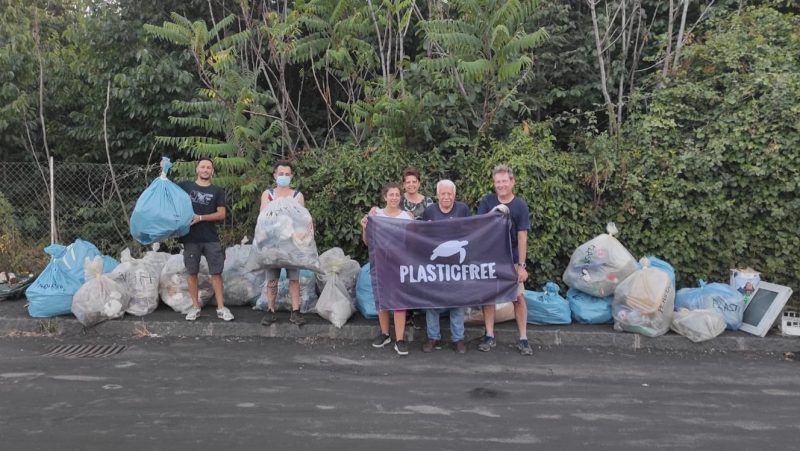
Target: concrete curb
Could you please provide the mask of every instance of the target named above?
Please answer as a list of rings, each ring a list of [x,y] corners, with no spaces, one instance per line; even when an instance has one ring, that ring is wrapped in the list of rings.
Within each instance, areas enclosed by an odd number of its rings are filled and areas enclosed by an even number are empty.
[[[278,313],[279,321],[268,327],[261,326],[259,322],[264,312],[254,311],[249,307],[231,307],[236,319],[231,322],[224,322],[216,318],[212,307],[206,307],[198,320],[194,322],[185,321],[182,316],[162,304],[154,313],[141,318],[128,315],[121,319],[105,322],[87,330],[72,315],[53,318],[33,318],[28,316],[25,300],[0,302],[0,336],[48,335],[66,337],[89,335],[103,337],[228,337],[315,338],[353,340],[372,340],[379,332],[377,320],[367,320],[357,313],[340,330],[316,315],[306,315],[308,323],[300,328],[288,322],[288,313]],[[574,324],[565,326],[528,326],[528,336],[531,344],[546,347],[568,346],[610,348],[625,350],[648,350],[690,352],[737,352],[741,351],[782,353],[800,351],[800,337],[785,337],[773,332],[762,338],[742,332],[725,332],[715,339],[701,343],[694,343],[684,337],[672,333],[656,338],[649,338],[637,334],[617,332],[609,325],[584,325]],[[514,322],[496,324],[495,333],[498,343],[512,345],[517,339],[517,331]],[[420,343],[425,339],[425,331],[407,327],[407,340]],[[478,339],[483,333],[483,325],[467,325],[466,340]],[[447,339],[449,332],[446,318],[442,323],[442,335]]]

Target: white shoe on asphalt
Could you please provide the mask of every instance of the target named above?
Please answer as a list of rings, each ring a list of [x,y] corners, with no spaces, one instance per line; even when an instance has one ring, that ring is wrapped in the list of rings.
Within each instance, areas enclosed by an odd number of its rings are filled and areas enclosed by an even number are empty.
[[[195,307],[191,307],[188,311],[185,317],[186,321],[194,321],[199,317],[201,310],[200,308]]]
[[[228,308],[224,307],[222,309],[218,309],[216,310],[218,318],[223,320],[226,321],[230,321],[234,319],[234,317]]]

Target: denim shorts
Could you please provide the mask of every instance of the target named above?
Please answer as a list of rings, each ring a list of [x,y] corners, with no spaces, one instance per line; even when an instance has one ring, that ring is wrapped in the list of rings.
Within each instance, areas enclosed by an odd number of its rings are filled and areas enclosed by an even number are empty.
[[[221,274],[223,270],[225,256],[220,242],[212,242],[200,243],[188,242],[184,244],[184,264],[189,274],[197,274],[199,271],[201,256],[205,256],[209,269],[210,274]]]

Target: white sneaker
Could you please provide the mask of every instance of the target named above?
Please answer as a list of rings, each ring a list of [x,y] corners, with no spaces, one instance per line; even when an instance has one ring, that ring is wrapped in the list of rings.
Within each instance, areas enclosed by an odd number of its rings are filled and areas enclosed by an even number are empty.
[[[234,319],[234,317],[228,308],[224,307],[216,310],[218,318],[223,320],[226,321],[230,321]]]
[[[185,317],[186,321],[194,321],[199,317],[201,310],[200,308],[195,307],[191,307],[188,311]]]

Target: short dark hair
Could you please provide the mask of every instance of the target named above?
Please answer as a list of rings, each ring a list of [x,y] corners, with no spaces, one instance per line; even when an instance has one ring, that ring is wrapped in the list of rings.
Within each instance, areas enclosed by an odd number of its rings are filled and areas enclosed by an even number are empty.
[[[400,184],[396,182],[389,182],[385,184],[384,184],[382,188],[382,197],[385,197],[390,189],[395,188],[402,192],[402,190]]]
[[[294,165],[288,160],[283,159],[275,162],[273,166],[273,173],[277,170],[279,166],[289,167],[293,174],[295,172],[294,169]]]
[[[198,165],[203,161],[209,161],[211,164],[213,169],[214,167],[214,161],[209,157],[203,157],[197,160],[197,165]]]
[[[411,166],[410,166],[406,168],[405,168],[402,173],[402,181],[405,182],[405,180],[408,176],[412,176],[416,177],[419,182],[421,180],[420,173],[415,167]]]

